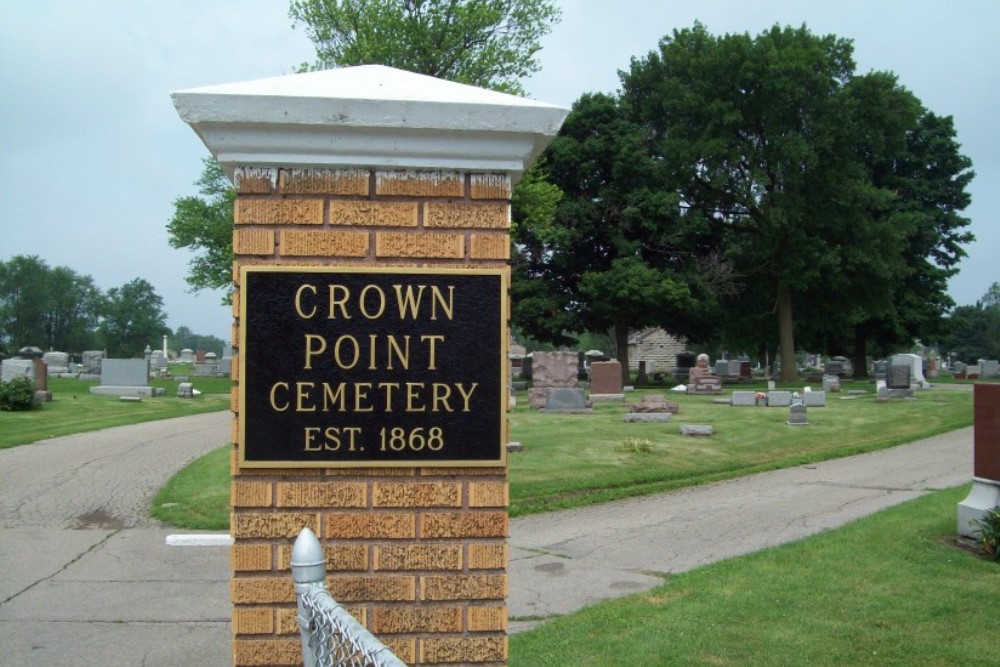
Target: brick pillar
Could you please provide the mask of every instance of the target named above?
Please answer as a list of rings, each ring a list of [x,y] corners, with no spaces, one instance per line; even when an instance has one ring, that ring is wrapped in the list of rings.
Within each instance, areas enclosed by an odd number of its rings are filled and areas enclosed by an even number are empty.
[[[507,482],[504,468],[372,468],[291,470],[240,468],[234,448],[232,496],[234,651],[236,665],[291,665],[301,661],[290,566],[291,545],[301,528],[308,525],[323,540],[328,559],[328,584],[334,597],[409,664],[459,663],[492,665],[505,664],[507,653]],[[454,172],[238,169],[234,243],[236,266],[270,264],[467,268],[503,268],[508,271],[510,178],[505,175]],[[234,297],[234,344],[239,345],[240,292]],[[234,442],[240,417],[234,412]]]
[[[288,311],[288,293],[279,299],[275,274],[373,275],[438,272],[464,276],[454,282],[468,286],[483,278],[502,289],[509,259],[510,196],[513,183],[558,131],[567,109],[379,66],[363,66],[177,92],[173,102],[236,185],[233,344],[245,341],[251,353],[236,348],[233,367],[232,550],[233,653],[235,665],[295,665],[301,658],[290,562],[293,540],[308,525],[323,542],[331,594],[408,664],[506,665],[508,490],[504,455],[506,387],[502,386],[507,344],[505,294],[468,300],[470,317],[450,330],[449,341],[466,341],[469,358],[496,361],[496,375],[482,385],[493,434],[482,438],[480,423],[461,413],[435,436],[458,434],[456,451],[473,452],[464,459],[439,446],[440,459],[395,456],[384,443],[349,450],[363,460],[318,457],[303,429],[286,435],[286,409],[297,397],[283,380],[258,393],[256,383],[265,374],[247,332],[267,332],[279,342],[285,328],[315,325],[334,338],[350,326],[345,310],[335,315],[333,283],[327,314],[314,320],[315,303],[276,326],[275,311]],[[320,371],[301,355],[314,338],[311,330],[299,332],[297,364],[290,373],[322,384],[333,374],[359,388],[387,369],[370,360],[366,371],[335,359]],[[423,428],[424,411],[406,404],[395,411],[387,392],[379,420],[406,419],[411,431]],[[397,318],[383,317],[382,328],[359,337],[388,340],[408,325],[400,303]],[[353,409],[337,403],[336,418],[361,420],[373,410],[355,394]],[[499,322],[487,336],[501,340],[479,354],[485,335],[467,336],[477,322]],[[249,441],[279,455],[253,459],[247,455]],[[441,376],[435,363],[412,369],[396,354],[407,371]],[[319,295],[317,285],[300,283],[295,295]],[[312,406],[295,402],[293,412],[310,414]],[[261,306],[256,285],[271,286]],[[419,385],[402,375],[399,386]],[[286,392],[276,401],[274,386]],[[286,272],[259,265],[290,267]]]

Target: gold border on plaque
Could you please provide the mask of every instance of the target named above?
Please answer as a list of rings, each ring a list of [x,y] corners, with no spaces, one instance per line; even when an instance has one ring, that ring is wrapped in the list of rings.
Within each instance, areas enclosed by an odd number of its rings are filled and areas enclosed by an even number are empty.
[[[431,467],[507,467],[508,411],[509,384],[508,379],[509,349],[509,267],[490,269],[483,268],[469,269],[420,267],[319,266],[275,265],[244,265],[239,267],[240,283],[239,343],[238,436],[238,465],[242,468],[330,468],[384,468],[389,467],[408,468]],[[246,277],[251,273],[379,274],[384,275],[483,275],[499,277],[500,377],[498,434],[501,441],[497,443],[498,458],[486,460],[386,461],[246,461],[246,384],[247,370],[246,339],[247,305],[250,299]]]

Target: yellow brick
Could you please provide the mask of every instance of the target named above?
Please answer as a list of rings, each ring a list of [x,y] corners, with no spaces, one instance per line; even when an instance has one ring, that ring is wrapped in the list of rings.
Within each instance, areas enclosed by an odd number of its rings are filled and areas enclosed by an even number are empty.
[[[461,486],[457,483],[431,482],[424,483],[404,482],[379,482],[374,484],[373,491],[373,506],[378,507],[461,507]]]
[[[339,602],[382,601],[415,601],[416,582],[413,576],[359,576],[333,575],[327,578],[327,585],[332,596]]]
[[[271,225],[319,225],[323,223],[323,201],[319,199],[265,199],[238,197],[235,205],[234,220],[236,225],[266,224]]]
[[[279,174],[278,186],[282,193],[289,194],[367,195],[369,191],[369,171],[359,169],[341,169],[333,170],[311,169],[282,169]]]
[[[240,481],[231,483],[231,503],[233,507],[267,507],[271,505],[272,499],[272,484],[264,482],[256,482]]]
[[[231,566],[234,571],[270,571],[272,567],[272,549],[270,544],[235,544],[231,547],[230,556]]]
[[[283,483],[277,483],[277,507],[324,508],[342,507],[347,508],[364,508],[367,504],[367,485],[360,482],[323,481],[325,482]]]
[[[399,660],[408,665],[415,664],[416,660],[416,655],[415,640],[403,638],[390,637],[382,639],[383,643],[388,647]]]
[[[275,625],[274,622],[274,611],[270,608],[236,608],[233,614],[233,633],[238,635],[269,634],[273,634]]]
[[[369,236],[367,232],[301,231],[286,231],[280,231],[280,253],[284,258],[289,256],[296,257],[311,256],[322,257],[367,257],[369,245]]]
[[[504,543],[477,543],[468,545],[468,566],[470,570],[491,569],[503,569],[507,567],[507,545]]]
[[[433,637],[422,640],[420,646],[420,657],[421,663],[459,663],[463,664],[506,661],[507,657],[507,636],[494,636],[490,637]]]
[[[239,363],[240,359],[238,354],[234,353],[231,359],[232,359],[230,367],[230,379],[235,383],[239,381],[240,377],[239,368],[240,370]]]
[[[297,610],[294,608],[278,608],[275,613],[276,621],[276,628],[275,633],[279,635],[289,635],[293,634],[298,635],[300,631],[297,619]],[[365,607],[347,605],[343,607],[346,612],[352,616],[362,624],[367,626],[367,612]]]
[[[455,512],[453,513],[425,513],[421,515],[420,538],[485,537],[505,537],[507,533],[507,512]]]
[[[507,596],[507,580],[506,575],[459,575],[437,575],[421,577],[421,600],[439,601],[444,600],[504,600]]]
[[[337,545],[327,545],[323,549],[327,564],[327,571],[356,571],[368,569],[368,546],[364,544],[339,544]],[[278,570],[290,571],[290,566],[292,546],[288,545],[283,545],[278,548]]]
[[[510,177],[506,174],[472,174],[471,179],[471,195],[472,199],[510,199],[511,193]]]
[[[326,524],[325,537],[329,539],[351,539],[356,538],[375,539],[380,538],[389,539],[412,538],[416,536],[415,521],[415,515],[411,513],[331,513],[326,516]]]
[[[398,608],[375,607],[372,612],[372,623],[369,629],[376,634],[445,633],[456,633],[462,631],[462,618],[461,607],[414,607]]]
[[[267,229],[238,229],[233,232],[233,247],[235,255],[265,255],[269,256],[273,255],[275,247],[274,238],[274,232]]]
[[[507,631],[507,608],[502,606],[484,606],[482,607],[469,607],[467,611],[468,617],[468,625],[466,630],[470,632],[486,632],[490,631],[503,632]]]
[[[235,418],[231,420],[230,435],[230,439],[232,443],[238,443],[239,439],[239,420]]]
[[[379,227],[416,227],[418,220],[418,204],[414,202],[374,201],[330,201],[329,225],[348,225],[362,227],[366,226]]]
[[[462,549],[461,545],[437,544],[412,544],[404,545],[375,546],[375,562],[374,566],[376,570],[394,570],[398,571],[421,570],[460,570],[462,566]]]
[[[376,237],[376,258],[425,258],[458,259],[464,258],[464,234],[417,234],[411,233],[377,232]]]
[[[238,194],[271,194],[274,190],[274,173],[272,169],[265,168],[238,167],[234,171],[235,188]]]
[[[504,203],[487,203],[429,202],[425,205],[424,228],[452,228],[465,229],[470,228],[493,229],[508,229],[510,220],[509,215],[509,206]]]
[[[470,238],[470,259],[487,259],[508,260],[510,257],[510,242],[509,237],[505,234],[493,234],[489,235],[477,234],[472,234]]]
[[[231,579],[230,584],[231,601],[238,605],[246,605],[291,602],[295,602],[294,588],[292,578],[288,576],[251,576]]]
[[[237,513],[232,515],[231,524],[232,535],[235,539],[246,538],[275,538],[279,537],[296,538],[303,527],[309,527],[313,532],[318,534],[319,528],[319,515],[311,513]]]
[[[392,196],[462,197],[464,188],[464,178],[461,173],[436,171],[432,172],[408,171],[377,171],[376,176],[376,195]]]
[[[468,502],[470,507],[478,508],[483,507],[498,507],[505,508],[509,505],[508,498],[508,485],[506,482],[484,481],[477,481],[468,483]]]
[[[233,653],[234,667],[253,667],[276,666],[280,667],[302,665],[301,640],[294,639],[249,640],[235,639],[233,643]]]

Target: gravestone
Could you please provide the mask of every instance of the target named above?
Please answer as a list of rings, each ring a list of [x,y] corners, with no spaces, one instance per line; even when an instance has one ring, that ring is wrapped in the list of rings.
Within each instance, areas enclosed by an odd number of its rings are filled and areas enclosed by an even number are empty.
[[[630,413],[670,413],[675,414],[679,412],[679,405],[676,401],[671,401],[662,396],[654,395],[648,395],[643,397],[638,404],[631,404],[626,406]]]
[[[188,363],[195,363],[195,354],[193,350],[186,348],[181,350],[180,355],[180,361]]]
[[[727,375],[734,378],[739,378],[742,362],[739,360],[729,360],[728,364]]]
[[[0,362],[0,381],[4,382],[8,382],[16,378],[23,377],[35,381],[35,367],[32,359],[24,359],[15,358],[11,359],[6,359]]]
[[[885,379],[887,374],[888,366],[888,362],[885,360],[876,360],[873,365],[872,378],[875,379]]]
[[[1000,361],[996,360],[989,360],[979,359],[979,365],[981,369],[980,378],[995,378],[1000,377]]]
[[[649,381],[647,371],[647,361],[638,361],[638,367],[636,383],[640,385],[648,384]]]
[[[756,398],[756,392],[752,391],[734,391],[732,394],[732,398],[731,405],[738,407],[752,407],[757,405]]]
[[[750,361],[740,361],[739,364],[739,376],[741,380],[748,380],[748,381],[753,379],[752,370],[752,365]]]
[[[545,408],[547,403],[547,390],[553,388],[576,388],[578,383],[578,354],[574,352],[535,352],[532,358],[531,371],[533,382],[533,387],[529,392],[529,403],[532,408],[537,409]]]
[[[617,361],[608,361],[604,362],[591,362],[591,400],[599,401],[616,400],[623,400],[624,396],[621,375],[621,364]]]
[[[671,373],[676,380],[686,381],[689,375],[689,369],[696,365],[696,355],[689,352],[682,352],[675,355],[675,366],[672,370]]]
[[[722,380],[719,376],[705,375],[696,377],[689,384],[687,388],[687,393],[695,395],[717,395],[722,393]]]
[[[178,384],[177,396],[180,398],[193,398],[194,394],[193,384],[189,382],[183,382]]]
[[[150,397],[164,394],[162,389],[149,386],[149,363],[147,359],[104,359],[102,363],[101,382],[99,386],[89,388],[90,393],[99,395],[120,396],[143,396]]]
[[[975,527],[970,523],[974,520],[982,520],[990,510],[1000,504],[1000,384],[979,383],[974,386],[974,452],[973,485],[969,494],[958,506],[958,520],[957,531],[960,536],[975,537]]]
[[[910,381],[911,365],[908,360],[902,360],[898,363],[891,361],[889,365],[886,376],[886,385],[888,389],[910,389]]]
[[[96,380],[100,380],[102,362],[104,357],[103,351],[97,350],[90,350],[82,352],[82,372],[81,379]]]
[[[682,436],[711,437],[713,434],[713,425],[682,424],[680,428],[680,432]]]
[[[69,354],[64,352],[51,351],[44,353],[42,358],[45,362],[47,366],[47,373],[51,376],[57,376],[71,373],[69,366],[70,363]]]
[[[787,391],[779,390],[777,391],[772,391],[768,392],[767,405],[770,407],[787,407],[791,405],[791,392]]]
[[[529,381],[533,379],[533,356],[528,355],[522,359],[521,370],[521,376],[524,380]]]
[[[890,401],[892,397],[885,380],[876,380],[876,403],[885,403]]]
[[[967,366],[964,362],[957,361],[953,363],[952,371],[957,375],[964,375],[966,372]]]
[[[913,354],[897,354],[890,357],[890,373],[894,366],[908,365],[910,369],[909,373],[910,383],[920,389],[929,389],[930,385],[925,378],[923,374],[923,359],[919,355]],[[890,389],[897,388],[892,385],[892,383],[888,383]]]
[[[670,421],[672,417],[672,413],[666,412],[656,413],[652,412],[646,413],[638,413],[630,412],[625,414],[624,421],[627,423],[666,423]]]
[[[810,391],[802,393],[803,402],[807,408],[812,407],[826,407],[826,391]]]
[[[801,402],[795,402],[790,405],[788,419],[786,423],[790,425],[808,425],[807,412],[807,408],[805,404]]]
[[[214,364],[201,363],[194,366],[195,377],[215,377],[217,373],[217,366]]]
[[[969,379],[979,379],[981,372],[981,367],[977,364],[971,364],[966,367],[966,377]]]
[[[822,380],[823,386],[823,391],[834,393],[839,392],[841,389],[840,378],[835,375],[824,375]]]
[[[155,350],[151,352],[149,360],[150,368],[153,369],[158,369],[167,366],[167,361],[161,350]]]
[[[580,388],[558,387],[546,389],[546,402],[544,408],[546,412],[590,412],[591,410],[587,405],[584,391]]]

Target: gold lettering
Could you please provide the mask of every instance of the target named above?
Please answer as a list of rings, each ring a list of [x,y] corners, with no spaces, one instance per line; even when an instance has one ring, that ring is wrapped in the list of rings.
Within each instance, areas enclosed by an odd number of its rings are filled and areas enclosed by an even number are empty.
[[[396,356],[404,370],[409,370],[410,334],[403,337],[405,350],[401,349],[394,335],[389,334],[387,337],[387,370],[394,370],[393,363],[393,351],[395,351]]]
[[[323,412],[331,412],[331,406],[339,402],[339,412],[345,412],[345,398],[344,383],[338,384],[336,390],[332,390],[330,383],[323,383]]]
[[[316,385],[311,382],[298,382],[296,385],[296,412],[314,412],[316,409],[315,405],[306,406],[303,402],[309,399],[309,391]]]
[[[426,406],[422,404],[418,405],[414,402],[420,400],[420,391],[425,385],[422,383],[406,382],[406,393],[407,403],[406,412],[422,412],[426,411]]]
[[[394,382],[392,383],[379,383],[379,389],[385,389],[385,412],[392,412],[392,391],[400,387],[399,383]]]
[[[304,431],[305,433],[305,442],[304,451],[320,451],[321,447],[317,442],[314,447],[312,444],[315,439],[315,435],[322,429],[319,427],[305,427]]]
[[[423,285],[419,285],[415,298],[412,285],[406,285],[406,294],[404,298],[402,291],[402,285],[392,285],[396,294],[400,320],[405,320],[408,315],[414,320],[416,320],[423,291],[426,287]]]
[[[420,339],[423,342],[428,342],[430,355],[429,361],[428,370],[436,370],[436,343],[439,341],[444,341],[444,335],[422,335]]]
[[[355,391],[354,412],[374,412],[374,407],[369,403],[366,407],[362,407],[362,402],[368,400],[368,393],[372,387],[372,383],[355,383]]]
[[[446,315],[449,320],[453,320],[454,304],[454,286],[450,284],[447,288],[449,292],[448,300],[446,304],[443,295],[438,287],[432,286],[432,310],[431,320],[437,320],[437,304],[440,304]]]
[[[282,407],[279,407],[276,402],[276,390],[279,386],[284,388],[284,390],[288,392],[289,386],[287,382],[276,382],[272,387],[270,393],[270,404],[273,409],[278,412],[282,412],[288,409],[290,404],[287,400]]]
[[[340,308],[342,319],[351,319],[346,307],[346,303],[350,297],[350,292],[346,286],[334,284],[328,285],[329,291],[329,306],[328,319],[336,319],[335,309]]]
[[[379,319],[384,312],[386,304],[385,292],[377,285],[370,284],[361,290],[359,305],[362,315],[369,320]],[[379,301],[379,310],[373,315],[369,313],[366,307],[367,294],[371,289],[377,293]]]
[[[346,370],[353,369],[357,364],[360,358],[360,346],[357,340],[352,336],[346,334],[339,337],[335,343],[334,354],[335,361],[341,369]],[[341,355],[341,347],[346,338],[353,347],[353,359],[349,365],[345,365]]]
[[[450,404],[451,389],[447,384],[439,383],[432,383],[432,412],[439,412],[443,411],[452,412],[453,410]]]
[[[299,316],[304,319],[310,319],[315,315],[316,311],[315,304],[310,312],[307,315],[302,308],[302,294],[304,290],[308,289],[315,295],[317,291],[315,286],[308,284],[303,284],[297,289],[295,296],[295,309]]]
[[[472,394],[478,386],[478,383],[473,383],[467,393],[465,392],[463,383],[455,383],[456,387],[461,394],[464,402],[464,407],[463,412],[469,412],[470,410],[469,405]]]
[[[326,342],[325,338],[319,335],[311,334],[306,334],[305,339],[305,362],[303,368],[305,370],[311,370],[312,368],[311,361],[312,357],[322,354],[326,349]],[[313,348],[313,341],[318,341],[321,346],[317,349]]]

